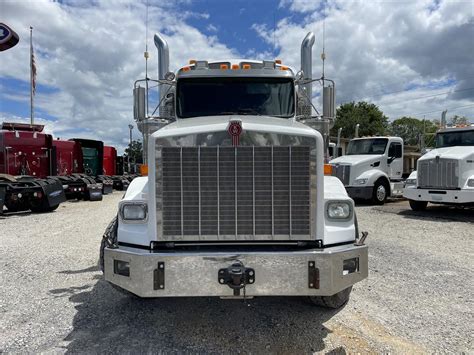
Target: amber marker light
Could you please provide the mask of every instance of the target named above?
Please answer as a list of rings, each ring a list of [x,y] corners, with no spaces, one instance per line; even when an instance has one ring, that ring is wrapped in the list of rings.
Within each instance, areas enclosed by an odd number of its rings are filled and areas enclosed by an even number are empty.
[[[280,69],[280,70],[285,71],[285,70],[289,70],[289,67],[285,66],[281,66]]]
[[[282,62],[281,59],[276,59],[275,62],[276,64],[280,64],[280,66]]]
[[[232,65],[231,69],[234,70],[238,70],[240,68],[238,64],[232,64]]]
[[[189,62],[190,65],[195,64],[196,64],[196,60],[192,59],[190,59]]]
[[[225,70],[229,69],[229,66],[226,64],[220,64],[220,68],[221,70]]]
[[[143,176],[147,176],[148,174],[148,165],[146,164],[141,164],[140,167],[140,174]]]
[[[183,66],[182,71],[186,72],[190,71],[191,68],[188,66],[185,67],[184,68]]]
[[[243,64],[243,69],[247,70],[250,69],[251,69],[251,65],[249,64]]]
[[[324,175],[332,175],[332,165],[328,164],[324,164]]]

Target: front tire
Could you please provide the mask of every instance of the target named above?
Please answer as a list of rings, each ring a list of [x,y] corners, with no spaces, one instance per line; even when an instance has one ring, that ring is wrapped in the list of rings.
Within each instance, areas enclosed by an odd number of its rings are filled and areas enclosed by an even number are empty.
[[[332,309],[336,309],[340,308],[346,304],[349,300],[351,291],[352,291],[352,286],[351,286],[331,296],[310,296],[310,300],[314,305],[318,306]]]
[[[389,188],[387,183],[383,180],[377,180],[374,185],[372,197],[373,204],[374,203],[378,205],[383,205],[385,202],[388,196],[389,192]]]
[[[413,211],[422,211],[426,210],[428,203],[427,201],[423,201],[409,200],[409,202],[410,206]]]

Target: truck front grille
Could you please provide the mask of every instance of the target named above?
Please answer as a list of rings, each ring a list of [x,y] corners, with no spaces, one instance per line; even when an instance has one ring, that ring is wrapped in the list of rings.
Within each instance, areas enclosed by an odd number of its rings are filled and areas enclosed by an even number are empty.
[[[453,159],[447,159],[433,158],[433,159],[418,161],[418,170],[417,175],[418,183],[418,187],[422,188],[455,189],[459,187],[458,165],[458,161]]]
[[[161,147],[161,174],[157,174],[157,179],[163,179],[157,186],[162,186],[162,234],[165,240],[177,240],[192,236],[204,240],[235,239],[255,240],[260,239],[310,239],[310,148],[305,146],[271,146],[259,147],[245,146],[233,147]],[[160,190],[156,192],[159,200]]]
[[[333,175],[340,179],[342,183],[346,186],[349,185],[350,179],[350,173],[351,167],[352,166],[348,165],[335,164],[334,166],[333,164],[333,171],[332,175]]]

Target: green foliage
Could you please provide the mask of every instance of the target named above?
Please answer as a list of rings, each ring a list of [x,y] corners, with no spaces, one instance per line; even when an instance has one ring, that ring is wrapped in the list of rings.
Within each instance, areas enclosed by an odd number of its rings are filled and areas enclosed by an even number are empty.
[[[392,121],[390,128],[390,134],[401,137],[406,145],[415,145],[419,144],[421,135],[430,136],[436,132],[437,128],[436,124],[431,121],[427,120],[420,120],[416,118],[408,117],[403,117]]]
[[[469,119],[465,116],[460,116],[456,115],[450,118],[450,125],[456,126],[457,125],[468,125],[470,124]]]
[[[124,155],[125,162],[126,161],[128,161],[128,156],[130,156],[130,162],[137,163],[142,163],[143,151],[142,145],[141,141],[135,140],[133,140],[128,146],[125,150]]]
[[[352,102],[341,105],[336,112],[336,118],[335,125],[331,131],[331,135],[337,135],[338,128],[342,127],[342,136],[348,138],[353,138],[354,136],[356,124],[360,124],[359,129],[359,136],[376,135],[384,135],[387,133],[388,123],[388,119],[378,107],[374,104],[361,101],[357,103]]]

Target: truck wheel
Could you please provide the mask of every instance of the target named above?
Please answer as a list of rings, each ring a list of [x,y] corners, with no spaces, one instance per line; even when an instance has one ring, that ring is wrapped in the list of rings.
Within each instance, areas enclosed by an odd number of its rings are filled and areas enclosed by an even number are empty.
[[[106,229],[103,235],[100,247],[100,249],[99,266],[101,271],[104,272],[104,251],[106,246],[111,246],[117,243],[117,234],[118,222],[117,215],[109,224]]]
[[[373,203],[380,205],[383,205],[385,202],[389,193],[389,189],[386,182],[382,180],[377,180],[374,185],[372,199]]]
[[[51,206],[49,204],[46,198],[41,201],[42,202],[36,203],[32,203],[30,206],[30,210],[35,213],[44,213],[51,212],[55,210],[59,207],[59,204]]]
[[[314,305],[333,309],[337,309],[343,306],[348,302],[352,288],[351,286],[331,296],[310,296],[310,300]]]
[[[426,209],[428,202],[426,201],[421,201],[409,200],[409,202],[410,206],[413,211],[423,211]]]

